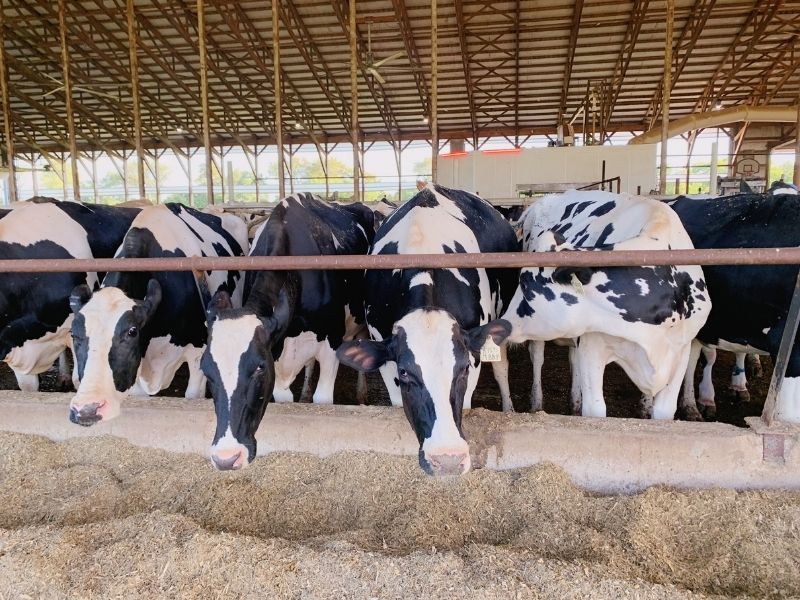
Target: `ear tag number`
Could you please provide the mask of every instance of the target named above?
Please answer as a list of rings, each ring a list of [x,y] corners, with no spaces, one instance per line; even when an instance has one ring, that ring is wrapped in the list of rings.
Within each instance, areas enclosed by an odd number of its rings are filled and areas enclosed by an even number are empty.
[[[491,336],[488,336],[480,352],[480,358],[481,362],[499,362],[501,359],[500,347],[494,342]]]
[[[584,294],[584,289],[583,285],[578,278],[576,273],[571,273],[571,283],[573,287],[578,294]]]

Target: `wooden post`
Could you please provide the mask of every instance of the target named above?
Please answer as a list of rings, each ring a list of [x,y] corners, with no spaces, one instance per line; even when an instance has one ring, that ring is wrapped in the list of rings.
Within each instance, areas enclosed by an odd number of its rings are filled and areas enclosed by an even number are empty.
[[[140,200],[145,198],[144,155],[143,149],[140,99],[139,88],[137,44],[138,44],[134,0],[127,0],[127,24],[129,51],[129,64],[131,80],[131,89],[135,146],[137,158],[137,167],[139,196]]]
[[[92,178],[93,196],[95,203],[99,203],[99,198],[97,182],[97,162],[96,155],[95,151],[92,151],[91,154]]]
[[[126,203],[129,199],[128,182],[128,157],[127,153],[123,149],[122,160],[122,169],[124,200]]]
[[[396,147],[393,143],[393,147],[395,154],[398,177],[398,197],[397,201],[400,202],[402,201],[402,141],[398,141]]]
[[[357,42],[356,0],[349,0],[349,14],[350,71],[351,93],[351,140],[353,156],[353,196],[352,201],[357,202],[360,198],[360,187],[359,182],[360,170],[359,143],[358,92],[357,69],[358,65]]]
[[[16,176],[14,164],[14,143],[9,96],[7,72],[4,31],[5,22],[3,6],[0,2],[0,93],[2,104],[2,110],[4,125],[4,133],[6,145],[6,152],[7,164],[9,172],[8,181],[9,202],[17,202],[17,197]]]
[[[665,34],[664,67],[662,86],[662,124],[661,147],[661,162],[659,172],[659,194],[666,194],[667,169],[667,151],[671,82],[672,56],[674,10],[674,0],[667,0],[666,30]]]
[[[273,80],[275,111],[275,131],[277,151],[277,159],[279,200],[285,197],[285,189],[284,156],[282,122],[282,87],[280,65],[280,41],[278,0],[272,0],[272,11],[273,63]]]
[[[198,36],[198,44],[200,64],[200,73],[201,95],[203,130],[203,137],[205,152],[206,165],[205,166],[206,176],[207,204],[214,204],[213,173],[212,165],[213,157],[210,136],[210,126],[208,96],[208,84],[207,61],[204,5],[204,0],[197,0]]]
[[[72,172],[73,191],[74,199],[79,202],[81,201],[78,166],[78,155],[73,113],[72,106],[72,92],[69,65],[70,61],[67,43],[66,18],[66,0],[58,0],[58,12],[61,54],[66,116],[70,151],[70,160]]]
[[[196,149],[193,153],[192,148],[187,146],[187,166],[188,188],[188,201],[190,206],[194,207],[193,185],[192,178],[192,160],[193,156],[196,152]]]
[[[793,175],[793,181],[795,186],[800,186],[800,93],[798,96],[796,129],[795,148],[795,155]]]
[[[326,202],[330,198],[329,180],[328,163],[329,153],[328,144],[329,143],[325,142],[324,147],[324,166],[323,164],[325,179],[325,196]]]
[[[431,183],[436,183],[438,180],[438,155],[439,143],[438,120],[438,21],[437,0],[431,0],[431,100],[430,104],[431,108],[430,123],[431,127],[432,143]]]

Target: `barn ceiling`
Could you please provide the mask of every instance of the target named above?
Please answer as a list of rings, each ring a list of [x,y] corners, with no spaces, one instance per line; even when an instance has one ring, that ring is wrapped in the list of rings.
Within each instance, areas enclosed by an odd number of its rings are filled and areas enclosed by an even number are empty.
[[[660,112],[666,3],[661,1],[559,0],[440,0],[438,20],[438,117],[441,140],[504,135],[513,140],[535,133],[553,133],[560,115],[573,116],[594,87],[595,127],[609,131],[649,129]],[[65,29],[76,139],[82,149],[117,149],[133,146],[134,132],[126,0],[64,1],[64,20],[60,25],[59,3],[52,0],[3,0],[3,30],[11,122],[17,151],[36,149],[67,150],[69,139],[60,34]],[[800,87],[800,0],[675,0],[671,117],[676,118],[712,107],[719,100],[724,104],[796,104]],[[366,140],[429,139],[431,20],[429,0],[357,0],[359,126]],[[348,141],[351,126],[347,0],[278,0],[285,142]],[[205,0],[209,115],[213,142],[232,145],[274,142],[272,13],[269,0],[246,1]],[[196,1],[138,0],[134,2],[143,136],[147,147],[174,147],[203,144]],[[373,62],[401,53],[379,69],[385,84],[368,75],[370,42]]]

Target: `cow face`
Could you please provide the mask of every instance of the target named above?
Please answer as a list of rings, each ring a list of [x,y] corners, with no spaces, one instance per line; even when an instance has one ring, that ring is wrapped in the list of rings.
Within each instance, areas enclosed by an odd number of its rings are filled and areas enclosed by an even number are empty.
[[[229,295],[225,292],[217,292],[207,307],[209,341],[201,361],[201,367],[210,384],[216,412],[216,428],[211,449],[211,458],[215,467],[221,470],[240,469],[255,459],[257,449],[255,435],[264,414],[268,400],[272,397],[275,377],[275,369],[271,351],[272,341],[282,332],[283,312],[280,307],[269,317],[261,318],[248,309],[233,309]]]
[[[72,325],[73,346],[79,381],[77,392],[70,404],[70,420],[78,425],[89,426],[101,420],[107,420],[119,415],[122,400],[135,384],[142,355],[146,347],[146,339],[142,332],[155,312],[161,300],[161,288],[156,280],[149,280],[145,300],[133,300],[117,287],[107,287],[93,293],[87,285],[77,286],[70,297],[70,305],[75,316]]]
[[[479,353],[489,335],[498,344],[502,343],[510,332],[510,325],[502,319],[465,331],[448,312],[438,309],[425,308],[412,311],[395,324],[392,336],[382,341],[363,341],[345,342],[336,353],[341,362],[361,371],[374,371],[389,362],[395,363],[406,415],[419,440],[419,464],[430,475],[462,475],[469,471],[471,465],[469,448],[461,430],[462,407],[466,396],[474,390],[480,365]]]

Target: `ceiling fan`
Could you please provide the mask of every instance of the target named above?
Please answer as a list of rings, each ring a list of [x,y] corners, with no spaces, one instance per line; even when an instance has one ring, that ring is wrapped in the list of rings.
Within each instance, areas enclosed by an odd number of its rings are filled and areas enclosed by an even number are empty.
[[[405,51],[399,51],[380,60],[376,60],[372,50],[371,29],[371,21],[368,20],[367,52],[363,62],[363,67],[369,76],[376,80],[382,85],[386,85],[386,80],[380,71],[408,72],[421,71],[421,67],[412,64],[407,67],[386,66],[387,64],[407,55]],[[349,69],[342,69],[331,72],[334,74],[349,73]]]

